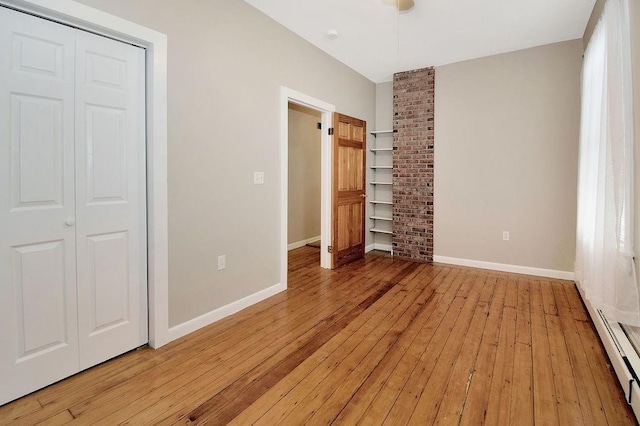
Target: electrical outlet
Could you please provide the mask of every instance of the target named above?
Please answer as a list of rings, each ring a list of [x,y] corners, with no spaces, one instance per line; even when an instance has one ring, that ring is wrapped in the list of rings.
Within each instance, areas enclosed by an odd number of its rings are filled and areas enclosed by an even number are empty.
[[[510,238],[509,231],[503,231],[502,233],[502,237],[504,241],[509,241]]]
[[[217,260],[218,262],[218,270],[222,270],[226,268],[226,255],[220,255]]]
[[[254,172],[253,183],[256,184],[264,184],[264,172],[260,172],[256,171]]]

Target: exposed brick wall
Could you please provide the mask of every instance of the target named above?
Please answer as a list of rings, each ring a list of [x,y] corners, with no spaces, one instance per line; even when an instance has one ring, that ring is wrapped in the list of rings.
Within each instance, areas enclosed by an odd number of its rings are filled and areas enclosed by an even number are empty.
[[[393,156],[393,250],[394,256],[423,261],[433,261],[433,216],[434,162],[434,97],[435,69],[431,67],[394,74],[393,86],[393,107],[394,121]]]

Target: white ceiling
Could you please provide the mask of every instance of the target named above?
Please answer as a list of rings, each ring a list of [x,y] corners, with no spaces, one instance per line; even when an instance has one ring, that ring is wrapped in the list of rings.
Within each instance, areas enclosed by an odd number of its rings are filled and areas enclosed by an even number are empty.
[[[596,0],[415,0],[415,7],[409,12],[398,13],[391,0],[244,0],[324,51],[376,83],[390,81],[394,72],[440,65],[572,39],[581,38]],[[333,28],[339,32],[338,40],[329,40],[326,33]]]

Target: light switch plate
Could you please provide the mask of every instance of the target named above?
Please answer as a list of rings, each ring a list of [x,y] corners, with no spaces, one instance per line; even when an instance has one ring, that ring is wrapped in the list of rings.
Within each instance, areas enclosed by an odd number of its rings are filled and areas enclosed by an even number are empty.
[[[260,172],[256,171],[254,172],[254,176],[253,183],[256,184],[264,184],[264,172]]]

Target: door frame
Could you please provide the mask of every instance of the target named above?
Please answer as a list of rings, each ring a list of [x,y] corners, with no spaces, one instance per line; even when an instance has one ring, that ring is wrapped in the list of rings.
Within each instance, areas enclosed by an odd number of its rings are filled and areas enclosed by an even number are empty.
[[[281,221],[281,254],[280,281],[284,288],[287,288],[288,231],[288,147],[288,104],[292,103],[304,106],[320,112],[322,125],[321,148],[321,252],[320,267],[328,269],[332,269],[332,261],[331,256],[327,249],[331,244],[332,230],[331,226],[332,222],[331,202],[332,190],[331,183],[332,150],[331,137],[327,131],[332,125],[332,115],[335,110],[335,106],[297,91],[281,86],[280,107],[280,167]]]
[[[170,341],[168,307],[168,227],[167,204],[167,35],[71,0],[0,0],[0,5],[107,37],[142,47],[146,50],[145,76],[146,80],[145,105],[146,121],[147,230],[148,284],[149,345],[154,348],[159,348]]]

